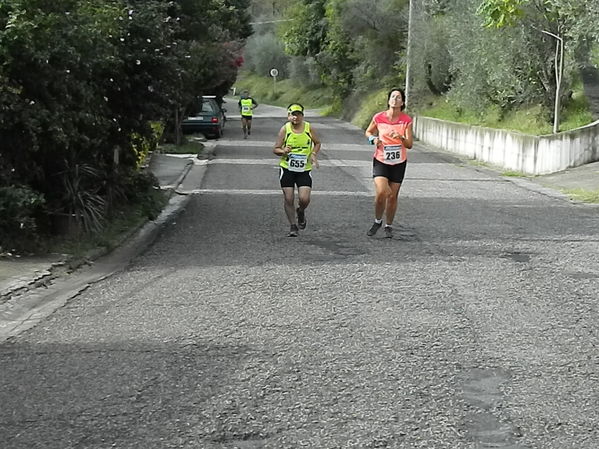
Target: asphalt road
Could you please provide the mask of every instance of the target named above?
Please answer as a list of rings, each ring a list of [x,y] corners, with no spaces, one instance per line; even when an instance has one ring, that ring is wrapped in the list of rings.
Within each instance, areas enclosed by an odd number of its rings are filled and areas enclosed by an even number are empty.
[[[372,219],[371,154],[360,131],[335,119],[308,117],[324,141],[322,167],[314,172],[314,195],[307,213],[308,227],[296,238],[288,238],[272,145],[285,116],[279,108],[259,107],[250,139],[242,141],[239,123],[233,116],[203,177],[192,171],[180,189],[192,196],[184,212],[164,230],[157,242],[123,271],[88,288],[35,327],[0,345],[0,448],[260,448],[597,449],[599,442],[599,366],[598,335],[599,247],[597,207],[576,204],[531,190],[448,154],[417,145],[410,155],[407,177],[401,192],[395,240],[365,236]]]

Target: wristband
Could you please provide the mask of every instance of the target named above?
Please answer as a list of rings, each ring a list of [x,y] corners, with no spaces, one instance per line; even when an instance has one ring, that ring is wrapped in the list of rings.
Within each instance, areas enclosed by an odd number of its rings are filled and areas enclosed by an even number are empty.
[[[368,140],[371,145],[375,144],[374,143],[374,140],[378,137],[376,136],[372,135],[368,137]]]

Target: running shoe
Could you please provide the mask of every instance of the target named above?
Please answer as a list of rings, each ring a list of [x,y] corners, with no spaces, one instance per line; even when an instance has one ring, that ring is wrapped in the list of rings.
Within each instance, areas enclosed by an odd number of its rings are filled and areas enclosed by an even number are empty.
[[[386,225],[384,228],[385,238],[392,239],[393,237],[393,230],[392,226]]]
[[[378,223],[374,222],[370,229],[367,231],[367,235],[370,236],[374,236],[382,225],[382,221],[381,223]]]
[[[305,216],[305,212],[304,210],[300,210],[299,206],[296,210],[297,212],[297,216],[299,229],[305,229],[307,223],[306,220]]]
[[[290,226],[290,230],[288,234],[288,237],[297,237],[298,235],[298,226],[294,224]]]

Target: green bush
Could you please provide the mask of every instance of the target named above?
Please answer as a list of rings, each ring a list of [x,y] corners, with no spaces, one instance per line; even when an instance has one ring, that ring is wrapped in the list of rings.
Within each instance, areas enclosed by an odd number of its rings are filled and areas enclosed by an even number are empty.
[[[137,169],[141,168],[146,163],[149,153],[157,149],[158,145],[160,142],[164,133],[164,125],[160,122],[151,122],[149,125],[151,129],[151,134],[148,136],[144,136],[136,132],[132,133],[131,138],[131,144],[132,150],[135,155],[136,161],[135,165]]]
[[[125,181],[125,189],[128,193],[127,199],[129,204],[140,208],[141,214],[151,220],[157,217],[166,203],[166,199],[159,187],[159,183],[154,174],[144,171],[132,173]]]
[[[0,248],[15,250],[31,250],[35,247],[37,240],[37,225],[36,216],[44,206],[45,202],[42,195],[28,187],[20,186],[11,186],[7,187],[0,187]]]

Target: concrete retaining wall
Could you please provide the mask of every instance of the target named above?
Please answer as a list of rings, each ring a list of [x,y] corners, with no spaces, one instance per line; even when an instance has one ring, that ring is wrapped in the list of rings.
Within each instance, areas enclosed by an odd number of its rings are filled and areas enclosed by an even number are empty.
[[[509,169],[533,175],[548,174],[599,160],[599,121],[578,129],[552,135],[534,136],[520,133],[476,126],[472,126],[425,117],[414,117],[414,136],[425,143],[453,152]]]

